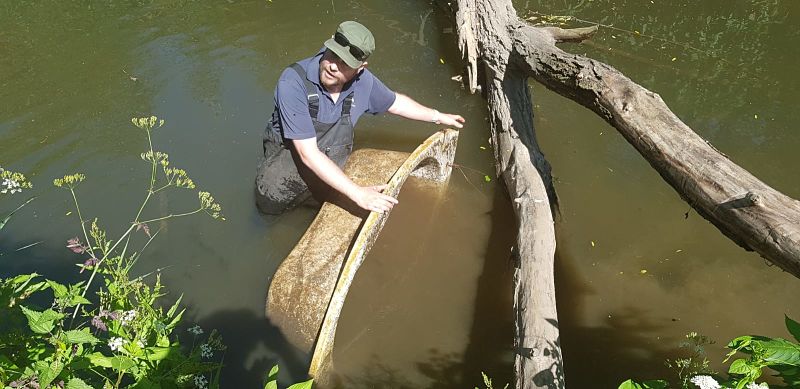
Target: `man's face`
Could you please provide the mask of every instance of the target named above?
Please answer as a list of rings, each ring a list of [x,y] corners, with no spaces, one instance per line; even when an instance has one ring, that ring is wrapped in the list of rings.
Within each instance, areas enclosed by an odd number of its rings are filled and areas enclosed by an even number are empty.
[[[366,66],[366,62],[360,67],[355,69],[350,67],[332,51],[328,49],[325,52],[320,62],[320,83],[330,92],[339,92],[344,85],[351,80]]]

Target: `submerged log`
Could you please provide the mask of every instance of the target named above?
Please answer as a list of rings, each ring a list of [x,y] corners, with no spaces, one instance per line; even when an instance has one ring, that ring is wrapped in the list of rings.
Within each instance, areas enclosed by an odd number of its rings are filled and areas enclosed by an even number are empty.
[[[458,0],[455,15],[459,46],[467,65],[466,85],[473,93],[481,83],[488,101],[496,167],[512,199],[520,227],[516,248],[517,269],[515,275],[516,349],[515,366],[518,388],[564,388],[563,367],[559,344],[553,285],[553,252],[555,244],[550,203],[555,210],[558,202],[551,181],[550,168],[536,142],[527,79],[531,77],[554,91],[591,109],[615,127],[695,210],[741,247],[755,251],[787,272],[800,278],[800,202],[778,192],[735,164],[694,132],[673,113],[658,95],[640,86],[606,64],[581,56],[567,53],[556,47],[556,43],[583,40],[596,31],[596,27],[568,30],[552,27],[534,27],[519,18],[510,0]]]

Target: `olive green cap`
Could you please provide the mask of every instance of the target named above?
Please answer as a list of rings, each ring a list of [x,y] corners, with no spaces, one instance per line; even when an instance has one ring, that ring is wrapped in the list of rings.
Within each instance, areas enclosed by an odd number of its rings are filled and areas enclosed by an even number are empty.
[[[345,62],[350,68],[357,68],[362,65],[367,58],[375,51],[375,42],[374,37],[370,31],[360,23],[353,21],[345,21],[339,25],[335,35],[324,43],[327,48],[331,50]]]

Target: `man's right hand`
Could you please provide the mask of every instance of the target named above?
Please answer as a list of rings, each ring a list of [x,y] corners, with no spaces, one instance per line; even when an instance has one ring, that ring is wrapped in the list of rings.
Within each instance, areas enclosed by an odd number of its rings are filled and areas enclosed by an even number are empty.
[[[357,185],[348,178],[337,165],[318,149],[316,138],[300,139],[291,141],[300,158],[301,162],[305,165],[324,182],[353,201],[360,207],[368,211],[383,213],[392,209],[393,205],[398,203],[398,199],[381,193],[388,185],[365,187]]]
[[[398,203],[397,199],[381,192],[386,189],[387,185],[379,185],[381,186],[359,187],[353,191],[354,193],[347,195],[360,207],[371,212],[385,213],[392,209],[393,206]]]

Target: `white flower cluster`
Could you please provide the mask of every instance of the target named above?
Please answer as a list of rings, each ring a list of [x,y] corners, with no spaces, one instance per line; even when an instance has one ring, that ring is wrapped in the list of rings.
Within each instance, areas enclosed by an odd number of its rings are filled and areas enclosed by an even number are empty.
[[[200,346],[201,353],[200,353],[202,358],[206,358],[208,359],[212,357],[213,357],[213,350],[212,348],[209,344],[205,343]]]
[[[207,388],[208,382],[206,378],[202,375],[196,375],[194,378],[194,383],[197,388],[203,389]]]
[[[123,325],[127,325],[135,319],[136,315],[136,311],[134,310],[131,310],[123,312],[120,318],[120,323]]]
[[[188,329],[186,330],[194,335],[199,335],[203,334],[203,330],[201,329],[199,325],[196,325]]]
[[[22,189],[18,181],[9,178],[5,178],[0,185],[0,193],[6,194],[7,193],[12,194],[22,192]]]
[[[121,351],[123,346],[127,343],[125,340],[119,337],[114,337],[109,340],[108,344],[112,351]]]
[[[701,389],[721,389],[721,386],[713,377],[705,375],[699,375],[690,379],[691,382]]]
[[[757,383],[749,383],[746,387],[746,389],[769,389],[769,387],[767,383],[755,384]]]

